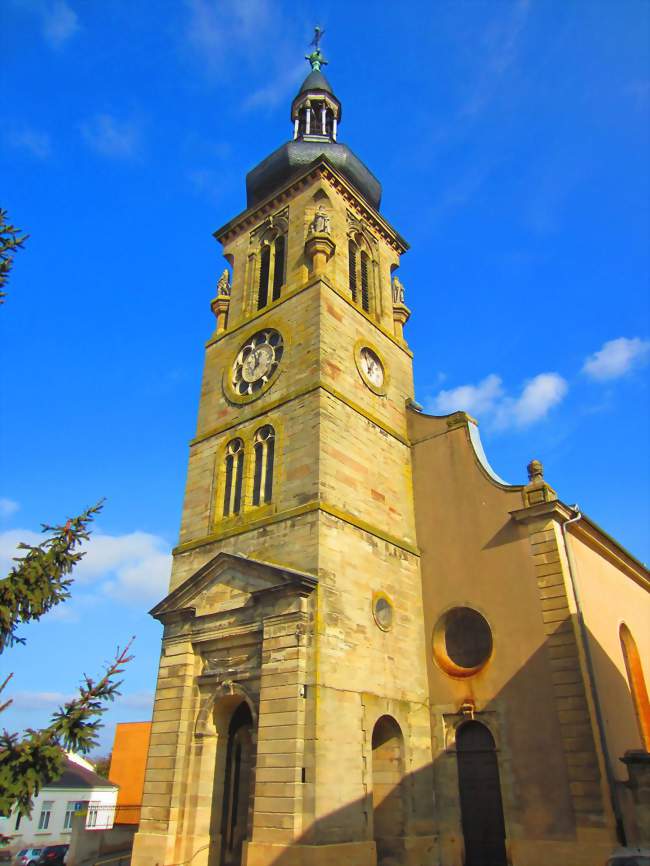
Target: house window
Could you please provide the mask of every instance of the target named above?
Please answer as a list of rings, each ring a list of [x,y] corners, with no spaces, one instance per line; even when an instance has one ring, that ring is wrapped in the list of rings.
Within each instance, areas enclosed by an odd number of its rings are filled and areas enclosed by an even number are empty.
[[[53,808],[54,801],[43,801],[39,818],[38,829],[41,830],[47,830],[49,826],[51,816]]]
[[[94,828],[97,826],[100,806],[100,802],[92,802],[89,804],[86,823],[86,828]]]
[[[241,507],[243,472],[244,450],[243,441],[238,438],[229,443],[226,449],[223,515],[239,514]]]
[[[64,821],[63,830],[72,830],[72,823],[74,815],[83,808],[83,801],[68,801]]]
[[[275,432],[272,426],[266,425],[256,432],[254,444],[254,459],[253,506],[272,501],[275,439]]]

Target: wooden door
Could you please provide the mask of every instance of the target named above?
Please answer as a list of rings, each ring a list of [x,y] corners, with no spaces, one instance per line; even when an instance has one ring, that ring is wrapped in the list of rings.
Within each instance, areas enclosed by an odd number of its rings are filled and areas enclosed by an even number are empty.
[[[465,844],[465,866],[507,866],[505,843],[505,831],[498,765],[493,737],[487,727],[476,721],[466,722],[458,731],[456,739],[462,824]]]
[[[234,713],[229,728],[222,819],[222,850],[221,863],[225,866],[240,866],[243,842],[247,838],[250,798],[250,785],[253,761],[252,718],[247,702],[243,702]]]

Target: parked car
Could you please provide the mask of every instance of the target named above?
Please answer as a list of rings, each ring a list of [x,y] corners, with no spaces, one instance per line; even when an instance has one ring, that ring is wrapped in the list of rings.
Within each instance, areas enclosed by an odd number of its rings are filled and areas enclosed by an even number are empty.
[[[43,848],[38,858],[35,862],[37,866],[64,866],[69,845],[64,844],[53,845]]]
[[[646,848],[621,848],[614,852],[607,862],[607,866],[650,866],[650,849]]]
[[[25,848],[20,850],[16,855],[14,862],[14,866],[35,866],[42,849],[41,847],[37,848]]]

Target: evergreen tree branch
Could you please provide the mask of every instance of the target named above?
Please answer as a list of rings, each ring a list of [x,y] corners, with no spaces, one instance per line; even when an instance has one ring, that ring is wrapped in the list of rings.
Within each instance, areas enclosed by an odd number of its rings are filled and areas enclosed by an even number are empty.
[[[8,280],[9,274],[13,265],[13,258],[17,250],[22,248],[29,235],[20,235],[20,230],[7,222],[7,211],[0,207],[0,304],[4,303],[6,294],[3,290]]]
[[[85,674],[77,696],[55,712],[49,725],[41,730],[28,729],[22,738],[5,730],[0,735],[0,815],[8,815],[15,806],[17,811],[25,815],[31,814],[32,801],[41,788],[61,775],[65,750],[85,753],[97,745],[97,734],[101,724],[101,716],[107,709],[107,704],[113,701],[120,693],[121,680],[117,680],[133,657],[129,654],[133,637],[123,649],[118,648],[114,659],[107,667],[103,676],[96,682]]]
[[[103,506],[103,500],[76,517],[69,519],[64,526],[42,525],[43,532],[52,532],[52,536],[36,546],[20,543],[19,549],[27,551],[26,556],[13,558],[17,565],[13,567],[8,576],[0,580],[0,653],[15,643],[23,643],[24,639],[17,636],[16,631],[20,624],[38,619],[53,607],[65,600],[69,595],[68,589],[73,580],[68,576],[84,554],[78,547],[89,538],[89,525]]]

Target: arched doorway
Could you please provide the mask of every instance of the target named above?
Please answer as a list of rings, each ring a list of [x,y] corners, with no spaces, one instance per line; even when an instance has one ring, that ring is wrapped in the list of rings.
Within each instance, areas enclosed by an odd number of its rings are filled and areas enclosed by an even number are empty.
[[[377,848],[377,864],[385,863],[392,857],[398,855],[402,845],[405,821],[402,787],[404,769],[403,750],[403,739],[399,724],[391,717],[386,715],[379,718],[373,730],[372,739],[372,783],[373,833]]]
[[[234,712],[229,725],[224,783],[221,832],[222,845],[221,856],[221,866],[241,866],[242,844],[248,835],[248,823],[251,788],[251,777],[254,756],[253,739],[253,720],[247,701],[242,701]]]
[[[468,721],[457,730],[456,740],[462,825],[465,844],[465,866],[507,866],[505,843],[505,830],[498,765],[494,740],[487,727],[476,721]]]

